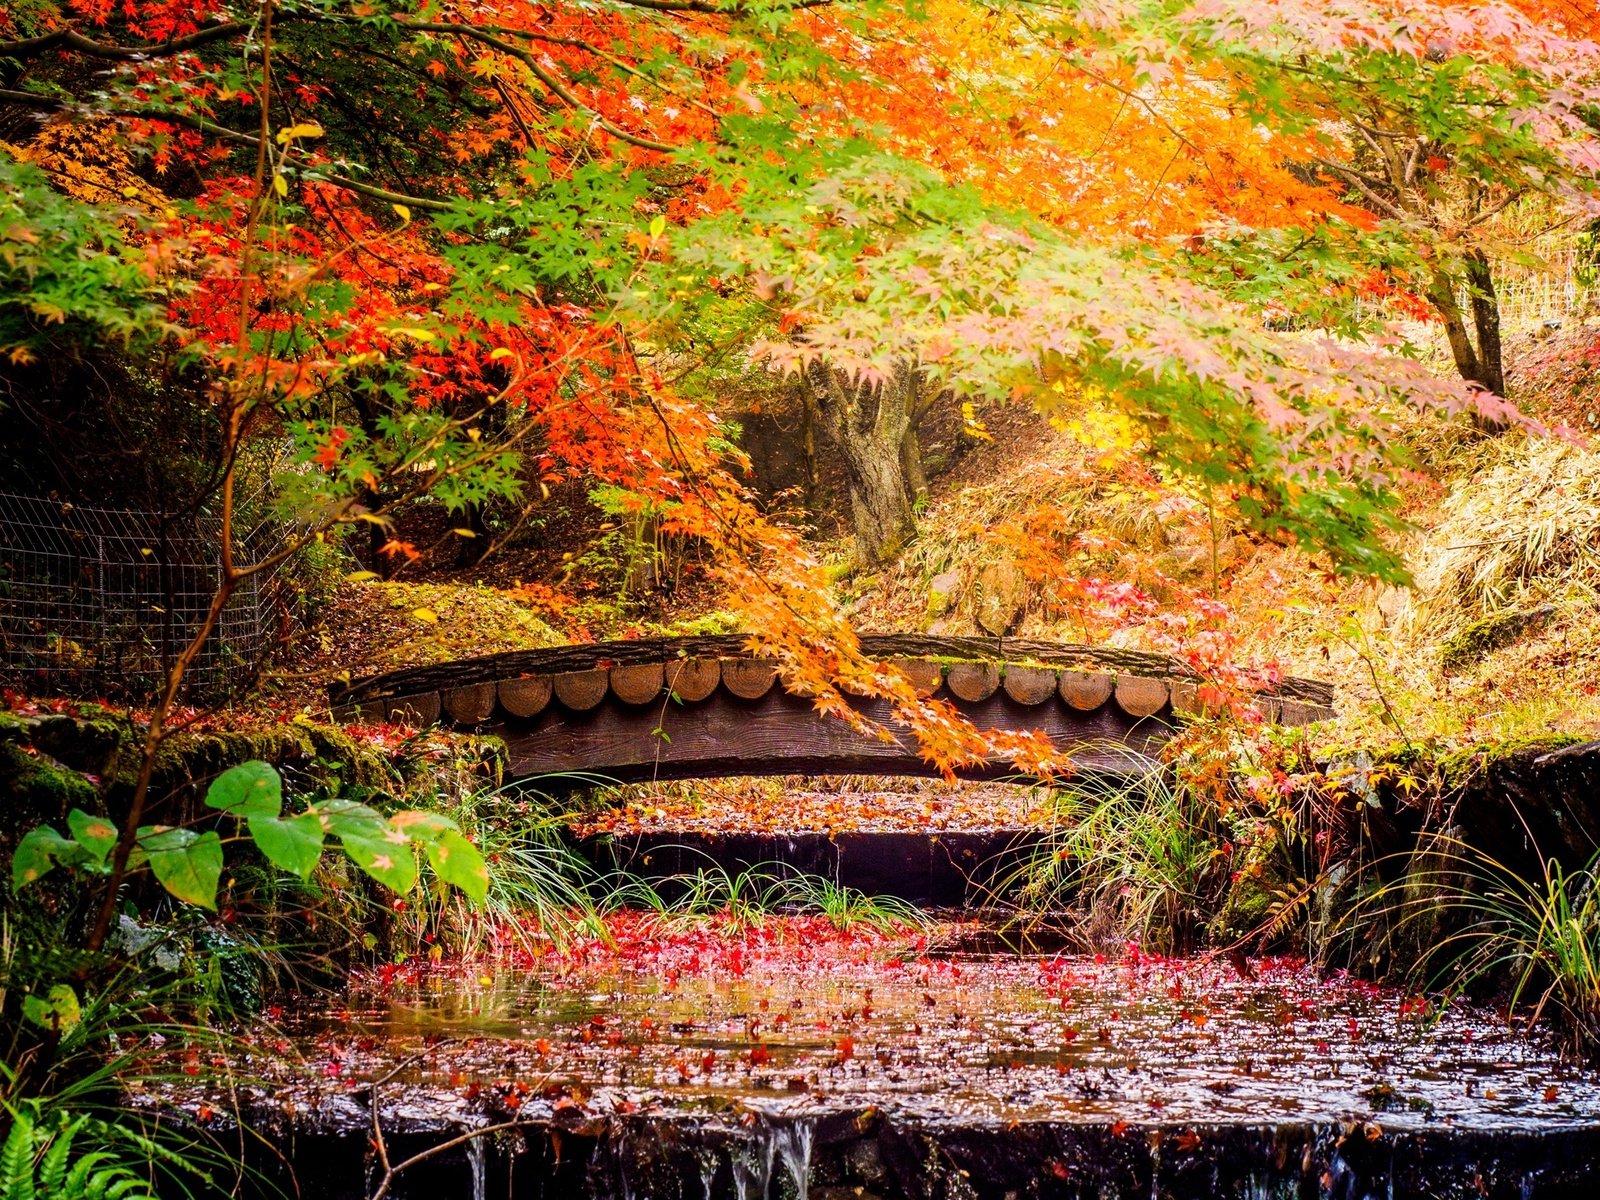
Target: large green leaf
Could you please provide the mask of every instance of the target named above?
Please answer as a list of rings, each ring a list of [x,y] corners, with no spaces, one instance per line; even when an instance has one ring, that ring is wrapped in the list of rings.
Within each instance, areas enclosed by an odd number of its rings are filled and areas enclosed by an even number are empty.
[[[224,810],[237,817],[278,817],[282,808],[282,791],[281,778],[275,768],[263,761],[252,760],[231,768],[215,779],[208,789],[205,802],[210,807]]]
[[[68,824],[78,844],[84,849],[93,865],[102,867],[118,839],[119,831],[115,824],[103,817],[94,816],[74,807],[68,815]]]
[[[439,878],[459,888],[473,900],[481,904],[487,896],[489,876],[486,864],[480,852],[458,831],[451,830],[443,833],[435,840],[426,844],[426,850],[430,863]]]
[[[389,825],[382,815],[369,807],[349,800],[332,799],[313,806],[310,811],[318,816],[325,831],[340,837],[353,836],[371,839],[382,839],[389,831]]]
[[[322,820],[317,814],[309,812],[286,820],[271,816],[253,816],[248,821],[248,829],[257,846],[269,862],[304,879],[309,877],[321,855],[324,839]]]
[[[388,833],[377,837],[368,837],[346,832],[341,838],[342,845],[348,855],[361,869],[393,891],[403,893],[410,891],[417,879],[417,867],[414,849],[404,834],[391,828]]]
[[[392,814],[389,820],[392,825],[420,843],[432,844],[445,834],[459,831],[459,827],[453,820],[437,813],[418,810],[407,810]]]
[[[192,830],[148,825],[139,829],[139,843],[148,855],[151,868],[159,881],[171,894],[189,903],[212,910],[216,909],[216,894],[223,863],[220,837],[213,830],[198,835]]]
[[[23,1014],[26,1019],[44,1028],[64,1033],[77,1025],[81,1017],[81,1006],[75,991],[67,984],[56,984],[42,997],[35,995],[26,995],[23,1000]]]
[[[14,890],[18,890],[42,877],[57,865],[70,866],[86,860],[87,852],[74,841],[64,838],[49,826],[40,826],[31,830],[19,841],[12,858],[12,882]]]

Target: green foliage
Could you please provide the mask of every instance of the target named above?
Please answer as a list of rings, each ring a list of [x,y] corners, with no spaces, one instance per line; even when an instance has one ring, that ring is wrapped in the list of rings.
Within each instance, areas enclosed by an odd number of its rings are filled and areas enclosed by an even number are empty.
[[[86,1115],[71,1117],[62,1112],[53,1122],[41,1118],[39,1105],[26,1103],[12,1113],[12,1127],[0,1152],[0,1200],[155,1200],[147,1181],[106,1148],[75,1152],[84,1134],[100,1134],[99,1124]]]
[[[58,1033],[70,1031],[81,1019],[81,1009],[76,992],[67,984],[56,984],[42,997],[30,994],[23,998],[23,1014],[26,1019],[43,1028]]]
[[[303,813],[284,818],[281,777],[269,763],[251,760],[227,770],[212,782],[205,799],[206,805],[244,823],[253,844],[271,864],[307,880],[320,860],[326,834],[335,836],[349,859],[379,882],[399,893],[409,892],[417,881],[417,850],[423,851],[438,878],[481,904],[490,885],[483,855],[450,819],[433,813],[401,812],[388,818],[367,805],[336,796],[313,804]],[[217,831],[153,825],[138,828],[129,867],[147,866],[167,892],[186,903],[213,910],[224,862],[222,839]],[[30,830],[20,841],[12,859],[13,888],[20,891],[59,865],[101,875],[111,871],[110,855],[118,836],[112,823],[75,809],[69,816],[70,839],[45,825]]]
[[[0,356],[27,363],[60,343],[117,343],[132,348],[146,348],[169,332],[164,299],[127,244],[123,228],[132,213],[106,211],[67,198],[52,188],[41,171],[0,151]]]
[[[1397,881],[1371,890],[1351,911],[1344,924],[1359,937],[1373,923],[1392,925],[1397,934],[1409,934],[1421,950],[1413,974],[1415,982],[1454,994],[1486,985],[1506,988],[1511,1013],[1522,1011],[1530,1023],[1545,1015],[1556,1015],[1582,1050],[1600,1048],[1600,854],[1578,868],[1567,868],[1554,858],[1543,859],[1540,877],[1525,879],[1492,856],[1455,837],[1438,834],[1405,859]]]
[[[1094,948],[1135,940],[1152,949],[1179,950],[1191,944],[1204,924],[1205,884],[1222,853],[1215,812],[1157,772],[1129,779],[1091,779],[1065,786],[1056,796],[1057,818],[1051,829],[1018,864],[1001,872],[991,889],[1018,909],[1017,921],[1032,928],[1054,917],[1070,916],[1081,939]]]
[[[761,927],[772,913],[820,915],[840,930],[861,927],[882,930],[923,926],[927,919],[918,908],[896,897],[873,897],[820,876],[808,874],[777,862],[757,864],[735,871],[718,863],[653,883],[625,874],[614,880],[602,903],[603,908],[637,907],[652,911],[657,919],[675,927],[709,924],[729,932]]]

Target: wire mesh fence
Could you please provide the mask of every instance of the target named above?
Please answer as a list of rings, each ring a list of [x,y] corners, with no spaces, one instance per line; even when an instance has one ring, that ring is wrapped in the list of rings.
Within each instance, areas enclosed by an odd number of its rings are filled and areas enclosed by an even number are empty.
[[[1539,268],[1496,264],[1495,297],[1503,334],[1545,333],[1577,321],[1600,304],[1591,262],[1572,248],[1551,253]],[[1404,309],[1387,300],[1360,299],[1355,303],[1358,320],[1378,319],[1397,324],[1409,341],[1448,359],[1449,347],[1444,327],[1437,319],[1416,320],[1413,306]],[[1470,322],[1471,295],[1461,288],[1455,300]]]
[[[124,693],[146,690],[158,683],[199,626],[216,592],[220,519],[211,513],[164,514],[82,506],[45,498],[0,492],[0,664],[15,683],[65,692]],[[246,579],[228,604],[188,675],[190,692],[213,697],[237,688],[254,676],[289,630],[290,611],[280,573],[265,573]],[[243,506],[235,541],[237,561],[250,561],[278,545],[284,533],[259,501]]]

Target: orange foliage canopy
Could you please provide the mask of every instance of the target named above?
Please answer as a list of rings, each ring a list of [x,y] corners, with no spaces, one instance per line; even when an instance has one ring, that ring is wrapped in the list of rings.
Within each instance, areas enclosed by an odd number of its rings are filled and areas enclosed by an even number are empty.
[[[367,519],[419,492],[459,505],[517,491],[522,454],[547,478],[577,476],[613,485],[658,514],[663,530],[701,540],[762,644],[823,710],[854,720],[849,694],[885,696],[941,767],[997,752],[1037,770],[1050,749],[1025,739],[981,735],[861,652],[800,534],[764,518],[717,418],[683,389],[685,352],[668,335],[700,319],[696,356],[717,361],[764,336],[774,362],[823,353],[912,353],[968,391],[1072,397],[1078,373],[1104,364],[1148,440],[1128,439],[1118,466],[1154,489],[1165,486],[1140,453],[1151,445],[1234,493],[1261,527],[1286,538],[1325,528],[1350,561],[1372,550],[1392,466],[1378,412],[1399,391],[1437,408],[1483,403],[1364,350],[1269,340],[1256,314],[1228,306],[1171,268],[1161,305],[1122,249],[1175,248],[1219,225],[1276,230],[1373,219],[1302,164],[1326,149],[1326,131],[1309,122],[1271,129],[1236,87],[1235,62],[1184,30],[1218,28],[1248,52],[1289,32],[1326,57],[1356,45],[1410,46],[1394,3],[1201,0],[1153,31],[1136,3],[1062,4],[1046,28],[1034,9],[933,0],[916,20],[895,5],[724,8],[691,0],[624,0],[592,6],[462,0],[334,5],[276,12],[242,0],[203,11],[169,0],[78,0],[0,16],[0,54],[52,78],[94,78],[96,116],[115,119],[173,193],[141,235],[186,350],[207,362],[238,436],[289,434],[305,467],[292,498],[336,521]],[[1560,28],[1518,49],[1532,23],[1492,6],[1426,4],[1428,19],[1464,50],[1532,72],[1529,54],[1554,54],[1565,82],[1576,78],[1582,13],[1554,0],[1533,15]],[[1032,514],[997,532],[1065,604],[1092,601],[1144,620],[1151,606],[1102,580],[1068,578],[1099,546],[1061,546],[1060,524]],[[1218,629],[1223,617],[1202,595],[1168,628],[1175,638]],[[77,120],[50,84],[33,103]],[[1568,113],[1554,102],[1534,115],[1560,133]],[[1224,657],[1215,638],[1193,660],[1210,670]],[[56,71],[90,62],[112,76]]]

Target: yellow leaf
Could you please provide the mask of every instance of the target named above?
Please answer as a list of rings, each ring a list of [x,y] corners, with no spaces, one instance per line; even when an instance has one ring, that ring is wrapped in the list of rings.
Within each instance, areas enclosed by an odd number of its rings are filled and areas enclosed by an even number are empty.
[[[452,529],[451,532],[457,536],[465,538],[474,538],[478,536],[476,532],[467,528],[462,527]]]
[[[363,582],[378,578],[377,572],[363,570],[349,573],[345,577],[346,582],[354,583]]]
[[[662,215],[658,215],[651,220],[649,228],[652,239],[659,239],[665,231],[666,225],[666,218]]]
[[[324,131],[321,126],[315,123],[298,123],[277,131],[276,139],[279,145],[286,145],[291,141],[304,138],[314,138],[321,137]]]
[[[273,180],[273,188],[280,197],[287,197],[288,193],[288,187],[287,182],[284,176],[280,174],[275,174]]]
[[[429,608],[423,607],[412,610],[411,615],[417,620],[427,624],[436,624],[439,619],[438,614]]]
[[[396,203],[391,206],[404,223],[411,221],[411,213],[409,209],[406,205]]]
[[[492,351],[489,356],[490,360],[493,361],[514,357],[514,352],[508,348],[500,347]]]

